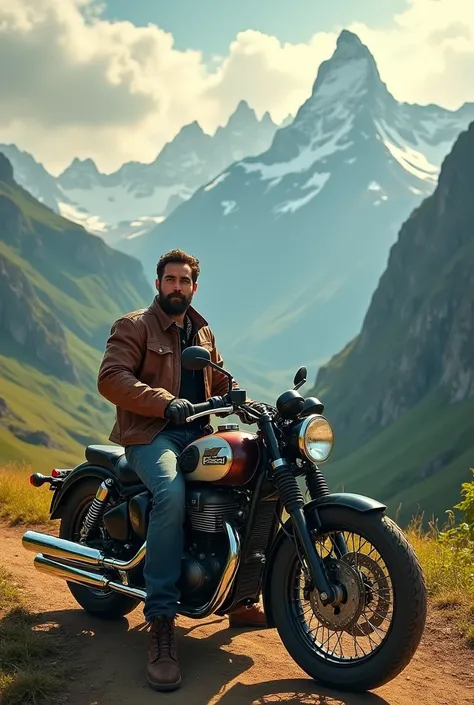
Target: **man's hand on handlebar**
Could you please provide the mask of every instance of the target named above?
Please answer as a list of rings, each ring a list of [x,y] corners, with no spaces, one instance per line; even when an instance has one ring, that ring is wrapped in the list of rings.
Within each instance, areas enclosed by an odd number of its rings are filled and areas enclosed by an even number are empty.
[[[216,397],[211,398],[205,402],[193,405],[187,399],[175,398],[169,403],[165,411],[165,418],[169,419],[175,424],[183,424],[192,417],[197,415],[201,416],[213,413],[213,410],[221,409],[221,413],[215,414],[220,417],[224,417],[234,413],[234,409],[230,400],[226,397]],[[256,422],[261,414],[268,412],[273,417],[276,410],[271,405],[261,402],[252,401],[247,403],[242,407],[236,408],[235,413],[243,423],[250,425]]]
[[[188,400],[180,398],[175,398],[167,405],[165,412],[165,418],[169,419],[174,424],[184,424],[187,418],[194,413],[194,407]]]
[[[267,411],[272,417],[276,410],[270,405],[263,402],[252,401],[245,404],[245,406],[236,410],[236,414],[243,423],[250,425],[255,423],[260,415]],[[251,413],[252,410],[256,412],[256,415]]]
[[[232,405],[226,397],[214,396],[209,399],[205,402],[199,403],[194,405],[186,399],[178,398],[174,398],[168,405],[165,411],[165,418],[170,420],[175,424],[183,424],[196,415],[201,416],[211,414],[214,409],[223,409]],[[233,412],[231,407],[223,416]]]

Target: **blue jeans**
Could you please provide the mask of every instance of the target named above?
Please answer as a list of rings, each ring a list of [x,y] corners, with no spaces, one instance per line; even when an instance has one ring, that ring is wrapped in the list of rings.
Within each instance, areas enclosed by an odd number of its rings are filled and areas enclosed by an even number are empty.
[[[190,429],[183,426],[171,429],[164,428],[150,444],[126,446],[125,453],[127,461],[153,496],[147,535],[147,545],[144,570],[146,597],[144,608],[144,616],[147,621],[158,615],[175,616],[180,595],[177,585],[181,572],[181,560],[184,544],[185,496],[185,481],[177,463],[177,457],[188,444],[204,434],[202,430]]]

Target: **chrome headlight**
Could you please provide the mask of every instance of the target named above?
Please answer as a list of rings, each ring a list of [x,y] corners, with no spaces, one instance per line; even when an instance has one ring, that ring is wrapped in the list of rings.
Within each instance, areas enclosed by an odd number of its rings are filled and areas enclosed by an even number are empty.
[[[320,415],[311,415],[304,420],[301,425],[298,432],[298,444],[301,454],[306,457],[309,461],[317,464],[326,461],[331,453],[334,443],[334,432],[328,420],[324,417]]]

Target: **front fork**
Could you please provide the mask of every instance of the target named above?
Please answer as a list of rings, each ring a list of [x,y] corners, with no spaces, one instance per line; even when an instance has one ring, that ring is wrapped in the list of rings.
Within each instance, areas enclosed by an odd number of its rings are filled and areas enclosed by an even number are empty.
[[[330,582],[322,559],[315,548],[311,531],[308,527],[303,507],[305,503],[303,495],[286,459],[282,458],[279,450],[279,446],[269,414],[264,414],[259,420],[266,439],[273,469],[273,478],[286,510],[291,517],[296,537],[302,547],[313,583],[318,592],[323,605],[341,603],[343,596],[341,587]],[[339,534],[336,538],[337,543],[341,545],[342,553],[346,553],[347,549],[342,545],[343,537]],[[320,489],[313,483],[313,491],[321,495]],[[311,494],[312,493],[310,476],[308,485]],[[319,472],[318,484],[323,476]],[[315,526],[316,531],[321,527]]]
[[[330,494],[330,492],[325,478],[321,471],[316,466],[311,466],[306,473],[306,480],[308,489],[312,500],[318,499],[322,497]],[[339,552],[339,556],[343,556],[349,552],[348,546],[342,533],[338,532],[337,531],[331,539],[334,545]],[[317,529],[321,528],[319,525]]]

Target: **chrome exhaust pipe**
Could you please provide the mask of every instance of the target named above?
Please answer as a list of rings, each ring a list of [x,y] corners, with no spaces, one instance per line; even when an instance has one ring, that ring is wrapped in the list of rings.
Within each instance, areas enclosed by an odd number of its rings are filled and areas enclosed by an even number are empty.
[[[208,602],[202,606],[188,608],[184,605],[179,604],[178,611],[179,614],[187,617],[196,618],[204,618],[213,614],[220,608],[225,601],[231,589],[240,564],[241,548],[239,535],[235,528],[227,522],[223,522],[229,544],[229,551],[225,566],[218,586],[214,594]]]
[[[128,561],[123,561],[116,559],[106,557],[102,551],[88,546],[70,541],[51,535],[33,531],[28,531],[23,535],[22,542],[23,547],[27,550],[41,553],[46,555],[64,560],[73,561],[106,568],[111,568],[122,571],[129,571],[138,566],[144,558],[146,551],[146,542],[142,545],[137,553]]]
[[[103,590],[111,590],[144,601],[146,596],[146,591],[109,580],[106,576],[92,573],[75,566],[65,565],[51,559],[39,553],[34,560],[34,566],[38,571],[50,576],[59,578],[85,586]]]
[[[43,549],[47,556],[41,552],[35,556],[34,565],[37,570],[48,575],[85,586],[103,590],[112,590],[145,602],[146,591],[111,580],[104,575],[90,572],[79,566],[67,565],[53,559],[54,557],[70,561],[77,561],[98,567],[111,568],[127,571],[139,564],[145,555],[146,541],[132,559],[127,562],[105,557],[100,550],[41,533],[29,531],[24,534],[22,542],[25,549],[31,551]],[[231,524],[225,521],[224,525],[229,543],[229,552],[218,587],[209,602],[199,607],[187,607],[179,602],[178,613],[184,616],[196,618],[204,618],[218,611],[228,596],[231,589],[240,564],[241,550],[239,534]]]

